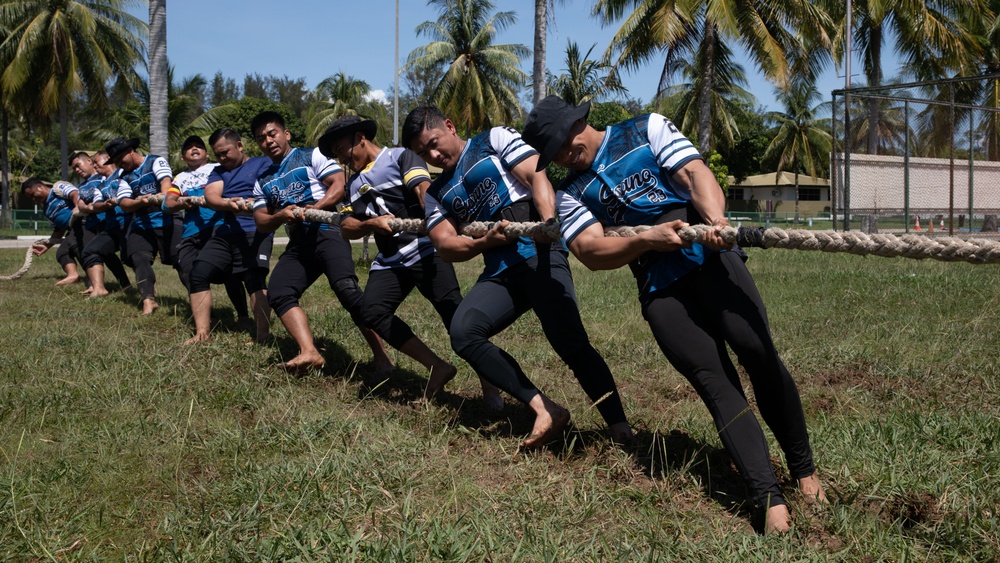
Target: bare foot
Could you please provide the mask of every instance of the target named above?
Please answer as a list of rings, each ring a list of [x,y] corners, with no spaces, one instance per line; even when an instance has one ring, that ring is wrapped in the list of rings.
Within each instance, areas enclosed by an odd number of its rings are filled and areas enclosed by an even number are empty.
[[[766,510],[764,531],[765,535],[771,535],[784,534],[790,531],[791,527],[791,520],[787,505],[781,504],[770,507]]]
[[[101,298],[110,294],[106,289],[104,290],[92,290],[89,295],[85,300],[89,300]]]
[[[295,373],[304,373],[311,370],[318,370],[323,368],[325,364],[325,359],[317,352],[310,353],[303,353],[288,361],[277,365],[278,367],[287,371]]]
[[[487,410],[494,412],[498,412],[502,410],[504,406],[504,400],[499,389],[494,385],[480,376],[480,381],[482,389],[482,398]]]
[[[147,298],[142,301],[143,315],[149,315],[153,313],[159,306],[155,299]]]
[[[549,403],[544,411],[536,416],[533,429],[529,437],[522,442],[520,446],[522,449],[529,450],[538,448],[546,444],[551,441],[560,434],[570,421],[570,415],[569,411],[553,403]]]
[[[611,434],[612,441],[616,444],[623,446],[630,446],[635,442],[635,437],[631,428],[627,422],[620,422],[609,427]]]
[[[392,375],[395,370],[395,365],[387,356],[386,358],[381,360],[377,358],[374,359],[375,367],[375,375],[378,377],[386,378]]]
[[[68,285],[79,282],[81,278],[79,275],[67,275],[66,277],[56,282],[54,286],[61,286]]]
[[[811,475],[804,478],[798,479],[798,486],[800,492],[808,503],[828,504],[829,502],[818,478],[818,473],[815,472]]]
[[[92,293],[93,291],[93,287],[89,287],[84,290],[79,292],[77,292],[81,295],[87,295]]]
[[[424,392],[424,399],[430,399],[444,388],[444,386],[456,376],[457,372],[457,368],[450,364],[444,363],[432,368]]]
[[[200,334],[196,333],[193,337],[186,340],[181,343],[184,345],[191,345],[203,343],[206,343],[210,341],[210,334]]]

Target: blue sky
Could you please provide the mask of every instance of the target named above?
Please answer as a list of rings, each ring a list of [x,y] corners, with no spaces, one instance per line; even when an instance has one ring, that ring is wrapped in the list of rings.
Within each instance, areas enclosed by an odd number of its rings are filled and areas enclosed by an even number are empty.
[[[392,87],[394,62],[395,0],[365,0],[361,2],[342,2],[327,0],[276,0],[208,1],[172,0],[168,3],[168,56],[178,78],[200,73],[209,79],[218,71],[240,83],[247,73],[305,78],[310,89],[325,77],[341,71],[366,81],[376,90],[388,90]],[[575,40],[583,51],[596,42],[595,53],[603,52],[615,30],[611,28],[602,29],[589,15],[592,1],[568,0],[555,7],[555,26],[550,26],[547,50],[547,67],[555,74],[561,73],[567,39]],[[409,51],[429,41],[427,37],[417,37],[415,28],[424,21],[437,19],[437,12],[422,0],[400,0],[400,65],[404,64]],[[495,1],[497,8],[517,12],[518,23],[498,36],[497,42],[532,45],[533,0]],[[649,101],[655,93],[661,63],[657,60],[639,71],[623,74],[623,80],[632,97]],[[744,63],[750,82],[748,88],[767,109],[780,110],[774,102],[773,89],[748,63]],[[829,101],[831,90],[843,87],[843,78],[838,78],[832,67],[819,82],[819,89],[825,101]],[[532,61],[526,59],[523,69],[530,74]]]

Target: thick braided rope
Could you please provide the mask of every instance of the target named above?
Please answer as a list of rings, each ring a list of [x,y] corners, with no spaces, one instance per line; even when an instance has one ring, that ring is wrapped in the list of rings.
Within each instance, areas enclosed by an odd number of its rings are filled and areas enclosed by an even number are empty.
[[[195,206],[205,206],[205,200],[204,196],[182,196],[177,199],[181,203],[189,203]],[[240,201],[240,212],[253,212],[252,206],[253,204],[252,200],[234,198],[229,201]],[[151,202],[156,203],[162,203],[165,198],[164,194],[155,194],[150,199]]]
[[[725,227],[719,230],[719,235],[724,241],[745,247],[780,248],[834,252],[844,252],[860,255],[921,259],[930,258],[942,261],[963,261],[975,264],[1000,263],[1000,242],[984,239],[962,239],[951,237],[935,238],[913,234],[898,237],[891,234],[867,234],[855,231],[850,232],[770,229],[759,227]],[[529,236],[543,233],[551,238],[559,238],[559,225],[532,222],[507,224],[503,232],[510,236]],[[303,220],[335,224],[339,224],[342,214],[334,212],[300,208],[295,211]],[[393,219],[388,223],[394,232],[426,233],[426,225],[422,219]],[[491,222],[473,222],[460,226],[459,233],[474,238],[483,236],[497,223]],[[650,226],[621,226],[605,228],[605,236],[635,236],[653,227]],[[686,241],[694,242],[702,238],[702,233],[716,229],[706,225],[691,225],[678,231],[679,236]],[[187,198],[193,201],[201,198]]]
[[[27,249],[22,267],[13,274],[6,276],[0,276],[0,281],[11,281],[19,279],[28,271],[32,264],[34,255],[33,254],[33,246],[36,244],[41,244],[48,241],[46,238],[33,242]]]

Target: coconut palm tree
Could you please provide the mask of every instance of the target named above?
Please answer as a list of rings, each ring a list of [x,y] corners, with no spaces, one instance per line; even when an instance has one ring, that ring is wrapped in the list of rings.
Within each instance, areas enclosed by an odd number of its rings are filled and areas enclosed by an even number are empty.
[[[314,100],[306,114],[307,128],[307,141],[314,144],[333,121],[345,115],[361,115],[375,120],[381,132],[392,132],[392,119],[388,108],[383,104],[369,97],[371,89],[368,83],[341,71],[322,80],[311,94]]]
[[[737,44],[747,51],[751,59],[766,76],[780,86],[786,84],[789,77],[788,51],[795,46],[794,29],[806,29],[823,44],[828,44],[829,18],[811,2],[791,2],[777,3],[760,0],[596,0],[592,13],[605,25],[623,20],[605,53],[607,60],[615,59],[614,66],[632,71],[661,53],[665,54],[660,91],[670,86],[671,70],[679,60],[691,60],[696,52],[700,58],[696,101],[699,118],[697,142],[702,151],[708,152],[712,136],[712,101],[717,69],[717,46]]]
[[[895,39],[895,53],[902,61],[909,74],[920,81],[935,80],[968,73],[981,55],[982,46],[966,24],[971,18],[989,11],[984,0],[931,0],[920,2],[908,2],[888,0],[852,0],[853,48],[861,59],[865,81],[869,87],[882,86],[885,82],[883,67],[883,54],[888,40]],[[818,4],[824,7],[836,24],[833,29],[838,30],[833,37],[833,54],[835,60],[840,60],[845,49],[846,9],[844,0],[819,0]],[[866,129],[868,136],[864,145],[870,154],[878,154],[880,126],[876,125]],[[881,101],[876,98],[868,98],[866,102],[870,121],[877,119]]]
[[[710,139],[712,145],[701,150],[727,150],[732,148],[740,135],[737,119],[738,114],[746,108],[756,106],[756,98],[744,88],[748,84],[743,66],[736,62],[728,47],[718,39],[712,49],[715,57],[715,73],[710,94],[710,123],[713,134]],[[702,64],[703,51],[699,50],[691,58],[679,57],[670,61],[668,72],[682,76],[686,81],[668,86],[654,103],[654,108],[671,119],[690,138],[701,138],[701,114],[699,105],[700,81],[704,78],[699,70]]]
[[[784,112],[769,112],[765,117],[776,126],[773,139],[765,150],[764,159],[777,159],[776,175],[786,170],[794,172],[795,206],[795,224],[799,219],[799,171],[804,171],[813,177],[829,169],[829,156],[832,145],[829,119],[821,119],[816,116],[826,108],[826,104],[816,105],[821,96],[812,80],[794,80],[789,88],[777,91],[775,95],[784,108]]]
[[[567,102],[575,105],[592,100],[596,101],[612,94],[627,94],[628,90],[621,83],[617,74],[606,62],[591,59],[591,54],[596,45],[592,45],[582,57],[578,45],[569,39],[566,50],[566,73],[554,78],[551,82],[550,89],[553,93],[558,95]]]
[[[517,22],[515,12],[499,12],[491,14],[495,6],[488,0],[429,0],[429,4],[438,6],[439,16],[436,22],[427,21],[417,26],[417,35],[428,35],[433,42],[412,50],[406,65],[425,68],[446,64],[446,69],[433,94],[433,102],[467,134],[502,123],[508,123],[521,114],[516,92],[525,84],[527,76],[520,68],[521,63],[531,52],[522,44],[493,44],[497,34]]]
[[[37,99],[37,110],[47,116],[58,113],[61,128],[62,178],[68,178],[68,105],[72,97],[86,93],[90,99],[104,99],[106,82],[117,77],[133,84],[139,83],[135,68],[143,59],[145,49],[143,38],[147,31],[146,24],[128,12],[125,0],[10,0],[0,3],[0,26],[9,32],[0,48],[0,60],[8,61],[0,79],[5,99],[30,93]]]
[[[149,0],[149,101],[150,118],[149,116],[150,149],[153,154],[169,154],[169,96],[168,91],[171,85],[171,80],[167,59],[166,0]]]

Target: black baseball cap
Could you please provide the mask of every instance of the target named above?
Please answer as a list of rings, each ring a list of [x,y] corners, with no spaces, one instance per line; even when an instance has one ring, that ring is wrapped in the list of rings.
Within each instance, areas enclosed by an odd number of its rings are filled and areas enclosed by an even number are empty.
[[[553,159],[567,139],[572,128],[577,121],[586,118],[589,114],[590,102],[585,102],[577,106],[567,103],[557,95],[550,95],[539,102],[531,111],[524,125],[522,136],[523,140],[530,145],[539,153],[539,157],[536,171],[542,171]]]

